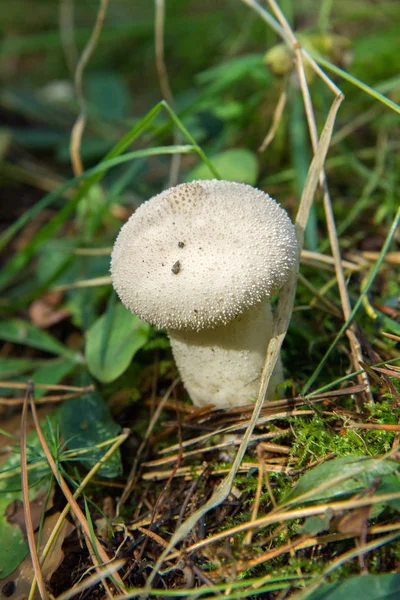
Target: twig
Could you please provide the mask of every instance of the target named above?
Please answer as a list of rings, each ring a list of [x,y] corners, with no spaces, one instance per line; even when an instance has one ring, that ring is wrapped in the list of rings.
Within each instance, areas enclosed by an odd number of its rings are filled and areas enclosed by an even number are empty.
[[[86,387],[71,386],[59,384],[35,384],[35,389],[44,390],[55,390],[76,392],[83,393],[87,393],[94,390],[94,385],[84,386]],[[6,381],[2,381],[0,384],[0,388],[22,389],[26,389],[26,384]]]
[[[264,452],[260,443],[257,447],[258,469],[258,476],[257,485],[252,511],[251,517],[251,521],[255,521],[257,518],[261,496],[263,480],[264,478],[264,470],[265,466],[264,461]],[[244,540],[244,545],[251,545],[253,532],[252,530],[249,530]]]
[[[35,401],[37,405],[41,404],[52,403],[58,403],[71,398],[75,398],[81,396],[83,392],[72,392],[72,393],[60,395],[54,395],[44,396],[40,398]],[[24,403],[24,398],[15,398],[11,399],[3,397],[0,397],[0,405],[11,406],[19,406]]]
[[[385,424],[365,423],[361,423],[357,424],[352,424],[344,426],[347,429],[355,429],[374,430],[389,431],[400,432],[400,425],[390,424]]]
[[[34,385],[33,381],[29,381],[26,387],[26,393],[21,418],[20,451],[21,476],[24,516],[25,520],[28,544],[34,572],[38,585],[40,595],[43,600],[47,600],[48,596],[39,560],[35,541],[33,524],[29,498],[29,486],[27,469],[26,442],[26,427],[29,402],[33,403],[33,397]]]
[[[125,488],[117,505],[116,514],[118,516],[121,508],[126,502],[130,495],[135,482],[137,472],[141,457],[151,434],[156,424],[162,410],[173,390],[179,382],[179,379],[175,379],[170,386],[158,406],[149,424],[142,442],[136,454],[135,460],[127,480]]]

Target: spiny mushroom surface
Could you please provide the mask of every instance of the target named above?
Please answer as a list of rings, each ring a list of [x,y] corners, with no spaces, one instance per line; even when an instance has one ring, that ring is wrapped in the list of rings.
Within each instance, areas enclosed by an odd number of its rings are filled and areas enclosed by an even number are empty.
[[[114,287],[125,306],[144,320],[168,331],[177,363],[189,393],[196,404],[214,403],[222,407],[246,404],[257,395],[260,375],[272,327],[269,300],[272,293],[280,289],[296,266],[297,248],[295,229],[286,212],[267,194],[248,185],[224,181],[210,180],[182,184],[167,190],[141,205],[122,228],[112,252],[111,271]]]

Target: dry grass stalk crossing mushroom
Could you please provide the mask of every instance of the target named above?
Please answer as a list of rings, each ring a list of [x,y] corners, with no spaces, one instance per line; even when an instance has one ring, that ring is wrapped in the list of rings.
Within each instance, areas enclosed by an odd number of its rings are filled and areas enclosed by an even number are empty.
[[[175,359],[186,388],[194,404],[200,406],[212,403],[221,409],[248,404],[257,396],[266,350],[272,329],[271,295],[280,289],[296,266],[297,243],[294,227],[286,212],[267,194],[248,185],[224,181],[212,180],[187,183],[168,189],[140,206],[120,231],[112,253],[111,272],[114,287],[125,306],[140,317],[158,327],[167,329]],[[271,399],[282,376],[282,366],[278,363],[267,396]]]

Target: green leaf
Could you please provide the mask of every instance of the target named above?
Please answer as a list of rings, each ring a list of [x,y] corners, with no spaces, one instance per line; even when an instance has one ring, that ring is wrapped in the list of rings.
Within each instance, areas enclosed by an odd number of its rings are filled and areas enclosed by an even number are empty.
[[[333,511],[329,511],[327,508],[326,514],[321,516],[313,516],[306,519],[305,522],[300,529],[301,533],[305,533],[314,536],[323,531],[328,531],[329,529],[330,522],[334,514]]]
[[[255,185],[258,174],[258,168],[257,159],[254,153],[249,150],[240,148],[223,151],[209,158],[220,175],[221,179],[229,181],[233,181]],[[212,179],[215,177],[205,163],[198,164],[187,176],[185,180],[190,181],[200,179]]]
[[[92,468],[105,453],[105,447],[97,448],[93,446],[119,435],[120,427],[112,418],[108,407],[98,392],[92,392],[81,397],[68,400],[60,407],[60,425],[61,433],[70,450],[90,448],[90,452],[84,454],[78,459],[88,469]],[[104,477],[112,478],[121,474],[122,468],[119,450],[114,453],[100,469],[98,473]]]
[[[38,361],[33,359],[27,358],[0,358],[0,371],[2,378],[6,380],[32,371],[35,367],[43,363],[43,361]]]
[[[7,516],[12,504],[15,510],[19,512],[21,508],[20,502],[22,498],[21,487],[20,462],[20,455],[18,450],[9,455],[6,460],[2,463],[0,473],[0,579],[5,578],[16,569],[28,553],[28,548],[21,530],[17,523],[10,522]],[[47,491],[49,479],[52,475],[42,450],[36,431],[32,431],[27,437],[27,456],[29,467],[29,498],[33,500]],[[44,434],[48,439],[50,431],[50,422],[53,428],[56,423],[56,416],[41,424]],[[35,468],[35,462],[41,463]]]
[[[16,378],[17,381],[26,382],[28,372],[35,384],[46,384],[50,383],[55,384],[59,382],[76,368],[76,361],[60,359],[43,360],[18,358],[14,359],[0,358],[0,372],[3,379],[11,379]],[[35,398],[37,399],[46,393],[47,390],[35,389]],[[16,391],[11,388],[2,388],[2,394],[7,396]],[[21,395],[25,394],[22,390]]]
[[[41,366],[33,373],[31,377],[36,384],[56,384],[58,383],[75,369],[76,363],[68,360],[62,361],[49,361]],[[35,396],[36,399],[45,394],[46,390],[41,390],[35,389]]]
[[[135,353],[146,344],[151,330],[150,326],[125,309],[121,303],[108,308],[107,313],[97,320],[88,332],[86,342],[86,357],[88,369],[92,375],[102,382],[111,382],[121,375],[128,367]]]
[[[0,339],[20,344],[25,345],[64,357],[73,361],[77,361],[78,355],[67,348],[50,335],[36,327],[27,321],[20,319],[9,319],[0,321]]]
[[[302,600],[342,600],[347,597],[350,600],[358,598],[362,598],[362,600],[397,600],[400,596],[400,573],[392,573],[394,574],[376,575],[363,575],[352,577],[342,582],[338,582],[322,586],[308,595],[302,596]]]
[[[0,537],[1,541],[0,548],[0,579],[5,578],[15,570],[28,554],[28,549],[21,530],[18,526],[9,524],[5,515],[8,507],[14,500],[10,498],[10,493],[5,497],[0,495]]]
[[[376,477],[395,474],[399,465],[394,461],[387,459],[346,456],[323,463],[311,469],[302,476],[286,499],[292,504],[295,500],[304,501],[320,501],[356,493],[370,486]],[[306,499],[301,497],[306,494]]]
[[[400,492],[400,479],[398,475],[385,475],[381,480],[376,490],[376,494],[382,495],[387,494],[394,494]],[[391,500],[387,500],[384,504],[377,504],[373,506],[371,514],[374,518],[388,506],[395,510],[400,511],[400,498]]]
[[[87,98],[89,102],[95,106],[100,115],[112,119],[122,119],[129,116],[130,96],[130,92],[121,76],[112,71],[103,71],[90,74],[86,80]]]

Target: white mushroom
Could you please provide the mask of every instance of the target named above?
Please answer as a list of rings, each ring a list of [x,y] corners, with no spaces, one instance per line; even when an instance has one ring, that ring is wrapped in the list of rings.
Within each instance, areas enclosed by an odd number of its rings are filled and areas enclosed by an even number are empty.
[[[193,402],[199,406],[212,403],[221,409],[248,404],[257,396],[266,350],[272,331],[271,294],[281,288],[296,265],[297,247],[295,229],[286,212],[267,194],[248,185],[223,181],[212,180],[191,182],[168,189],[140,206],[120,231],[112,253],[111,270],[113,285],[125,306],[140,317],[158,327],[167,329],[175,359],[185,385]],[[267,396],[273,397],[276,384],[281,380],[281,364],[275,370]]]

